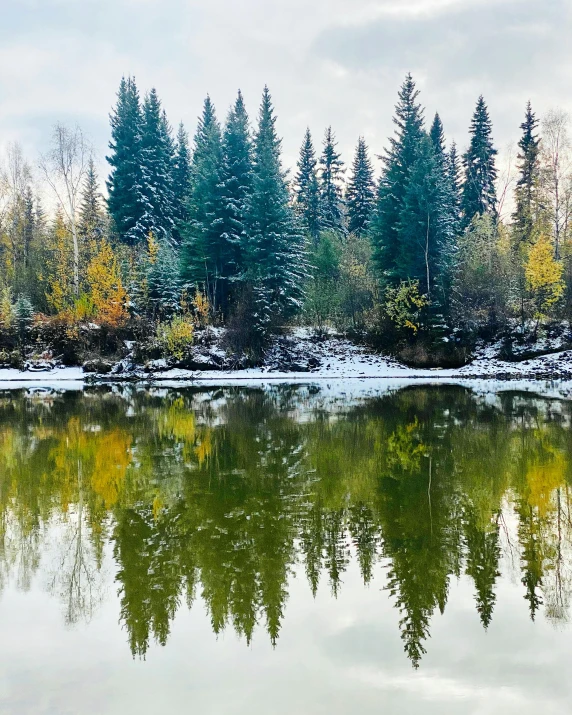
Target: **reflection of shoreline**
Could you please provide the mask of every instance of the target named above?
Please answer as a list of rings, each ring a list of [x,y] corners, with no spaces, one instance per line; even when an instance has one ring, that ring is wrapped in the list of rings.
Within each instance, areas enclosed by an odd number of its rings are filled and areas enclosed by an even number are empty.
[[[0,538],[19,533],[22,547],[28,534],[36,534],[36,558],[25,557],[32,574],[41,564],[43,526],[53,517],[79,513],[83,524],[71,534],[76,548],[81,534],[81,558],[63,559],[59,582],[76,588],[74,619],[94,598],[83,596],[75,575],[78,563],[91,579],[101,566],[101,554],[111,544],[116,564],[122,623],[127,628],[132,652],[143,656],[153,639],[166,644],[172,620],[182,603],[203,599],[216,634],[231,626],[249,643],[256,624],[264,623],[271,641],[276,644],[287,608],[289,576],[296,563],[302,562],[312,594],[326,587],[334,596],[343,589],[344,574],[352,557],[357,559],[365,584],[385,565],[389,593],[399,612],[404,648],[415,666],[423,656],[434,612],[446,609],[450,579],[464,574],[473,581],[476,608],[485,629],[493,621],[506,508],[510,504],[516,526],[510,538],[519,580],[532,618],[542,606],[551,619],[567,619],[571,577],[569,570],[572,535],[570,496],[572,446],[569,441],[572,402],[509,390],[493,395],[453,385],[429,386],[408,382],[406,389],[353,397],[312,387],[291,385],[257,389],[195,387],[175,390],[127,385],[48,395],[9,393],[0,397]],[[3,561],[2,569],[21,568]]]

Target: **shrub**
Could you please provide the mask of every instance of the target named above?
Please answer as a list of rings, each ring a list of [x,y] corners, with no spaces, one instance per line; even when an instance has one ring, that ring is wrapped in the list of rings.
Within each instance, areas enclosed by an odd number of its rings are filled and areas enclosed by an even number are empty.
[[[160,323],[157,327],[156,338],[164,357],[174,357],[179,360],[183,359],[192,345],[194,336],[194,323],[186,316],[175,316],[168,322]]]
[[[411,331],[414,335],[418,331],[420,324],[421,312],[428,304],[427,297],[419,293],[419,281],[413,281],[403,281],[396,287],[388,287],[385,292],[385,301],[384,310],[388,318],[398,330]]]

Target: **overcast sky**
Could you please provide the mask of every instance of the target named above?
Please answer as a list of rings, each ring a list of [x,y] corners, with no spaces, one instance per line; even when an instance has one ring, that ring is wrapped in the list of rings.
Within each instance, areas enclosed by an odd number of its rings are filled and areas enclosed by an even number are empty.
[[[345,160],[349,164],[358,135],[364,134],[373,153],[379,154],[387,143],[397,91],[407,70],[412,72],[420,89],[428,120],[439,110],[448,136],[464,147],[467,142],[467,129],[477,96],[482,92],[489,106],[498,148],[517,141],[525,103],[530,98],[539,115],[555,105],[572,110],[572,2],[565,0],[305,0],[0,0],[0,146],[17,139],[32,162],[46,146],[51,126],[57,121],[79,124],[91,138],[103,170],[108,138],[108,116],[122,74],[135,74],[141,92],[155,85],[173,126],[182,120],[192,136],[205,94],[209,92],[222,119],[240,86],[252,119],[256,117],[262,87],[267,83],[273,96],[288,167],[294,163],[307,124],[320,145],[325,126],[332,124]]]

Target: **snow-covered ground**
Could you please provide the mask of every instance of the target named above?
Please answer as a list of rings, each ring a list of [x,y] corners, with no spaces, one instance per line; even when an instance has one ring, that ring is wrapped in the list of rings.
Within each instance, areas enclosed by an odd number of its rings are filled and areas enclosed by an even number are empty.
[[[318,366],[308,371],[283,370],[265,367],[228,371],[217,370],[199,372],[179,369],[172,369],[147,373],[143,371],[130,374],[130,379],[139,378],[143,381],[157,383],[182,382],[230,384],[243,384],[255,382],[311,382],[359,380],[398,380],[449,381],[483,379],[572,379],[572,350],[566,350],[519,362],[507,362],[494,357],[495,348],[486,348],[471,364],[455,369],[430,369],[410,368],[389,357],[378,354],[339,338],[331,338],[321,342],[315,342],[307,331],[300,330],[293,335],[296,352],[301,355],[311,355],[317,359]],[[87,377],[80,368],[57,368],[44,372],[21,371],[10,369],[0,369],[0,389],[60,384],[75,389],[82,386]],[[124,375],[107,375],[105,381],[125,379]]]

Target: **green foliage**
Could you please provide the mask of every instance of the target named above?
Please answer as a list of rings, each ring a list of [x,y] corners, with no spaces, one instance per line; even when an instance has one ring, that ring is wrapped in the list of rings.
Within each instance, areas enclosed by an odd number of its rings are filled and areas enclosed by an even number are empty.
[[[180,123],[177,134],[173,162],[173,168],[172,172],[174,199],[173,213],[175,225],[173,231],[173,238],[178,245],[182,241],[181,231],[189,218],[187,204],[191,189],[191,160],[188,135],[183,124]]]
[[[469,130],[471,136],[471,140],[469,148],[462,158],[465,171],[465,181],[463,185],[462,203],[464,227],[468,226],[475,216],[489,213],[496,218],[497,203],[495,183],[497,176],[495,157],[498,152],[493,146],[492,137],[492,125],[486,104],[481,94],[478,100]]]
[[[20,295],[15,302],[12,309],[13,318],[12,319],[14,328],[18,337],[19,342],[22,347],[25,344],[27,336],[32,324],[34,316],[34,310],[31,301],[25,296]]]
[[[458,326],[472,333],[494,334],[506,326],[511,314],[511,288],[514,284],[513,266],[508,238],[491,214],[485,213],[474,218],[468,229],[460,240],[455,269],[455,279],[453,289],[453,311]]]
[[[247,216],[248,226],[245,258],[247,263],[245,279],[251,286],[252,306],[251,323],[262,336],[300,311],[303,299],[303,284],[306,277],[305,240],[289,200],[287,183],[281,160],[281,141],[277,135],[275,127],[276,120],[269,90],[265,87],[259,114],[258,128],[254,139],[252,193],[249,202]]]
[[[246,238],[248,227],[248,209],[252,188],[252,141],[250,131],[249,120],[242,95],[239,91],[234,105],[228,115],[222,138],[222,161],[220,185],[221,192],[218,225],[220,240],[224,247],[224,261],[221,265],[219,300],[217,307],[226,318],[231,306],[239,290],[247,269],[246,260]]]
[[[319,184],[320,188],[320,225],[322,229],[344,232],[345,226],[343,208],[343,196],[342,185],[344,166],[340,153],[336,149],[337,144],[332,128],[327,127],[324,138],[322,154],[320,160]]]
[[[313,240],[317,242],[322,226],[320,212],[320,191],[317,172],[317,161],[310,131],[307,128],[297,164],[297,171],[295,179],[295,206],[302,223],[303,228]]]
[[[402,217],[406,192],[409,182],[410,173],[417,159],[419,145],[424,134],[423,125],[423,110],[418,101],[419,92],[411,75],[408,74],[399,92],[399,100],[396,106],[394,122],[397,127],[396,136],[390,138],[390,146],[384,157],[384,165],[378,191],[375,214],[372,220],[370,233],[374,249],[374,255],[378,268],[381,281],[385,283],[399,280],[400,276],[397,263],[401,245],[398,228]]]
[[[344,238],[334,232],[326,231],[321,233],[319,241],[310,254],[311,278],[307,285],[304,313],[307,322],[320,330],[329,327],[334,327],[342,331],[362,331],[374,328],[375,312],[378,289],[373,267],[371,245],[366,237],[349,234]]]
[[[109,146],[111,152],[107,159],[111,167],[111,172],[107,182],[108,194],[108,209],[113,220],[120,239],[128,243],[135,238],[133,230],[143,213],[144,208],[140,201],[140,197],[135,188],[141,185],[142,180],[141,161],[141,138],[142,114],[139,94],[134,77],[122,77],[118,93],[116,105],[111,115],[111,140]]]
[[[375,204],[375,185],[372,165],[368,153],[368,149],[363,137],[359,137],[352,169],[352,175],[347,187],[345,200],[347,209],[348,231],[359,236],[364,235],[369,227]]]
[[[400,283],[397,287],[388,287],[385,292],[384,312],[398,330],[403,329],[416,334],[420,326],[420,319],[422,311],[428,304],[428,298],[419,292],[419,281],[405,281]]]
[[[309,261],[311,277],[306,288],[306,295],[304,307],[304,314],[308,323],[320,331],[335,323],[339,315],[341,301],[339,280],[341,271],[340,263],[343,245],[338,236],[333,232],[322,232],[319,237],[318,242],[311,247],[309,255]]]
[[[220,283],[223,277],[229,246],[221,239],[218,227],[222,149],[221,129],[211,99],[207,95],[194,139],[194,148],[191,166],[191,191],[188,204],[189,220],[183,231],[183,243],[181,251],[181,274],[185,282],[194,287],[196,286],[207,292],[212,303],[218,308],[221,290]]]
[[[530,243],[538,213],[540,173],[540,139],[536,133],[538,126],[538,121],[532,110],[531,103],[527,102],[525,121],[519,126],[522,130],[522,135],[518,143],[519,149],[518,161],[519,175],[515,191],[515,210],[513,214],[514,230],[517,245]]]

